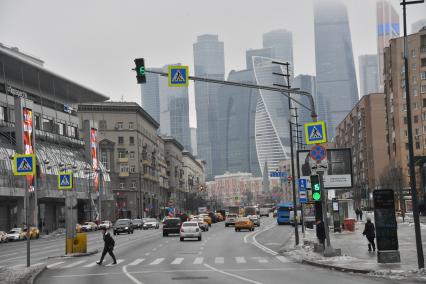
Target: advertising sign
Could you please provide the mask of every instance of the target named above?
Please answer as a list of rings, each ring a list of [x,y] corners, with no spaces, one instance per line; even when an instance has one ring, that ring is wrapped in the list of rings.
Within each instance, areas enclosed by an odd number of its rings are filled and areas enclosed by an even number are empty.
[[[98,188],[99,184],[98,169],[97,149],[97,141],[96,143],[97,130],[93,128],[91,128],[90,142],[91,148],[92,165],[93,173],[93,178],[95,191],[98,191],[99,187]]]
[[[336,189],[351,188],[353,187],[352,172],[352,165],[351,150],[348,148],[343,148],[341,149],[328,149],[326,155],[327,153],[328,168],[324,172],[323,179],[324,177],[324,187],[327,189]],[[298,164],[298,172],[300,179],[307,179],[307,188],[311,188],[309,177],[313,174],[310,163],[311,158],[309,150],[301,150],[297,152],[298,158],[297,162]]]
[[[24,154],[34,154],[34,143],[33,134],[34,136],[33,129],[33,113],[32,109],[24,107],[23,110],[23,132]],[[29,187],[29,191],[34,191],[34,176],[32,175],[28,175],[27,178],[28,185]],[[34,171],[35,169],[35,165],[33,165],[34,167]]]
[[[377,242],[377,246],[379,251],[383,251],[398,250],[397,224],[396,220],[395,211],[394,194],[393,190],[383,189],[385,190],[376,190],[373,192],[374,206],[374,213],[376,233]]]

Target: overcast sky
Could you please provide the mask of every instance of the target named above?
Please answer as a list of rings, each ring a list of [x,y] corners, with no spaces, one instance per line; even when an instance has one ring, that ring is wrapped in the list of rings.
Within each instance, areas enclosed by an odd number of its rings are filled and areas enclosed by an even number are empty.
[[[190,73],[193,74],[193,45],[198,35],[208,33],[218,34],[225,47],[225,63],[226,73],[233,69],[237,70],[245,68],[245,51],[250,48],[260,48],[262,44],[262,34],[274,29],[286,29],[293,32],[295,74],[315,74],[313,18],[313,0],[152,0],[71,0],[67,1],[49,0],[0,0],[0,42],[12,46],[18,46],[22,51],[36,56],[45,61],[45,67],[57,73],[105,94],[113,100],[123,100],[140,102],[140,87],[136,84],[135,73],[129,69],[134,67],[133,59],[137,57],[145,57],[146,67],[160,67],[167,64],[180,62],[190,66]],[[357,64],[359,55],[376,53],[376,33],[375,0],[342,0],[348,7],[355,63]],[[408,8],[408,31],[410,32],[412,22],[426,17],[426,4],[413,5]],[[193,82],[190,86],[191,126],[196,124],[193,97]],[[399,0],[391,0],[398,12],[400,12]]]

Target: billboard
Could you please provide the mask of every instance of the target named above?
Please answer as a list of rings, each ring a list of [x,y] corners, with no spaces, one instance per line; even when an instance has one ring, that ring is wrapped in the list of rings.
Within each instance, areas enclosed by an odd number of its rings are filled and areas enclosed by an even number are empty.
[[[25,107],[23,109],[23,136],[24,154],[34,154],[33,123],[33,113],[32,109]],[[30,193],[34,191],[34,176],[30,175],[26,176],[29,188]]]
[[[327,153],[328,169],[324,173],[324,187],[328,189],[334,189],[351,188],[353,187],[352,172],[352,163],[351,152],[350,148],[344,148],[340,149],[327,149]],[[311,168],[309,161],[311,158],[309,154],[309,150],[301,150],[297,152],[297,158],[298,174],[299,178],[306,179],[307,181],[307,188],[310,188],[309,178],[312,173]]]
[[[91,128],[90,135],[90,141],[91,153],[92,163],[93,175],[93,179],[95,191],[98,191],[99,189],[99,181],[98,168],[97,149],[97,143],[96,141],[97,131],[95,128]]]

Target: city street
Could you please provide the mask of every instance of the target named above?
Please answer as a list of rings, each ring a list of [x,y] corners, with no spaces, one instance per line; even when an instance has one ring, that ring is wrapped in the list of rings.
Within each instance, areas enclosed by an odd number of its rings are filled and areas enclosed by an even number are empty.
[[[390,283],[389,280],[371,279],[364,276],[345,274],[292,262],[274,252],[295,230],[290,226],[277,226],[273,218],[262,218],[261,227],[252,232],[235,232],[233,227],[225,228],[224,223],[213,224],[208,232],[203,233],[203,238],[201,242],[188,240],[180,243],[178,236],[163,237],[160,230],[137,231],[133,234],[127,235],[114,236],[116,243],[115,253],[118,261],[118,265],[111,265],[112,259],[107,255],[102,267],[95,264],[101,254],[84,257],[68,258],[46,258],[63,254],[64,238],[55,238],[32,241],[32,264],[43,263],[48,264],[47,269],[41,274],[36,283],[118,283],[177,283],[245,283],[278,283],[285,279],[291,279],[292,283]],[[0,261],[0,265],[25,265],[25,242],[8,243],[1,246],[4,258]],[[103,243],[100,232],[89,233],[88,241],[89,250],[101,249]]]

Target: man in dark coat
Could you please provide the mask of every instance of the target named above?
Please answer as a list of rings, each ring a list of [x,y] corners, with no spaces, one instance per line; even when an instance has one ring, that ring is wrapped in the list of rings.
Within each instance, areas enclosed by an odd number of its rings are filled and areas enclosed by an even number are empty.
[[[322,244],[323,248],[325,245],[325,239],[326,239],[324,223],[322,220],[317,220],[316,227],[316,234],[320,244]]]
[[[104,243],[104,248],[101,257],[100,261],[96,262],[97,264],[101,265],[106,254],[109,253],[113,260],[113,263],[111,264],[117,264],[117,262],[114,254],[113,251],[115,245],[115,241],[107,230],[106,228],[103,228],[102,231]]]
[[[374,242],[375,236],[375,227],[373,223],[371,222],[371,218],[369,217],[367,217],[367,221],[364,228],[363,235],[365,235],[368,240],[369,244],[368,245],[368,251],[370,251],[373,249],[374,252],[376,250],[375,241]]]

